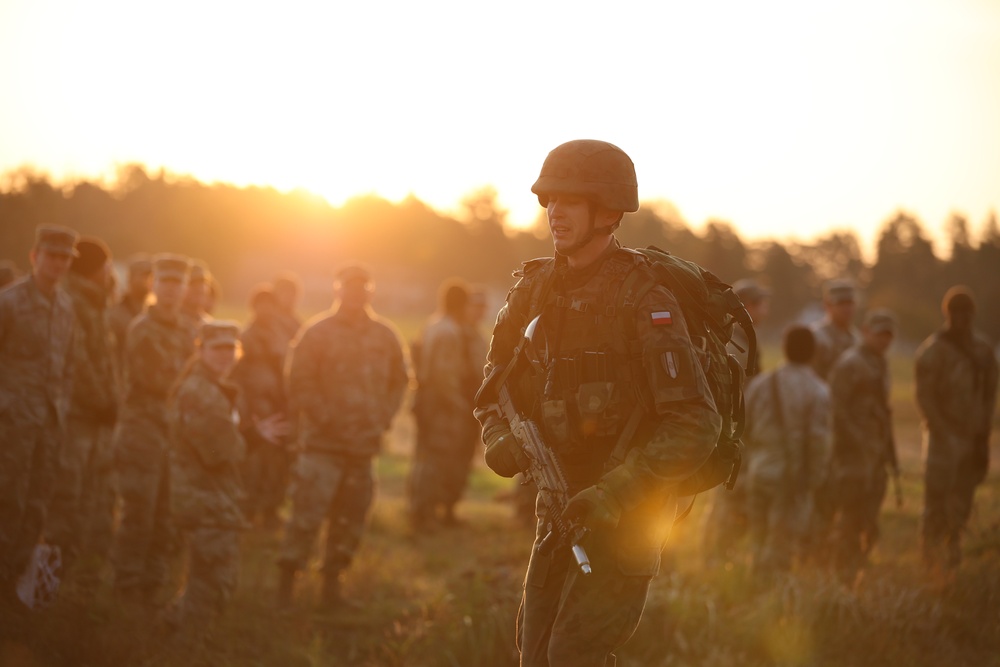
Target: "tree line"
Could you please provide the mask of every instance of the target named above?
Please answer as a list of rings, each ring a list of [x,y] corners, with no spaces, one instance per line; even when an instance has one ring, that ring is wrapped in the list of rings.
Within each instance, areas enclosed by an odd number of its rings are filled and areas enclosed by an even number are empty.
[[[512,284],[511,271],[528,258],[552,254],[541,209],[534,229],[512,231],[491,187],[468,193],[457,216],[442,214],[412,196],[396,204],[373,195],[359,196],[337,208],[305,191],[280,192],[270,188],[209,184],[132,164],[121,167],[112,186],[84,179],[58,184],[46,175],[23,168],[0,176],[0,258],[13,260],[24,270],[37,223],[63,224],[106,240],[119,260],[138,252],[178,252],[206,261],[225,290],[224,298],[239,302],[252,286],[282,270],[293,270],[301,276],[308,295],[329,300],[329,282],[337,265],[353,260],[369,264],[396,312],[417,315],[433,309],[436,286],[451,275],[486,285],[500,294]],[[817,314],[822,282],[835,277],[851,277],[864,292],[863,306],[887,306],[898,314],[902,339],[917,342],[940,325],[940,299],[949,286],[960,282],[971,287],[980,303],[979,328],[995,342],[1000,338],[1000,227],[992,213],[975,235],[967,218],[955,213],[945,224],[951,249],[947,257],[937,256],[922,221],[902,210],[894,213],[881,223],[874,262],[865,262],[857,236],[851,231],[834,231],[804,243],[773,240],[746,242],[727,221],[711,221],[701,230],[692,229],[669,202],[646,202],[638,212],[627,216],[617,236],[629,246],[654,245],[699,263],[729,282],[753,276],[772,290],[771,318],[763,333],[776,334],[787,322]]]

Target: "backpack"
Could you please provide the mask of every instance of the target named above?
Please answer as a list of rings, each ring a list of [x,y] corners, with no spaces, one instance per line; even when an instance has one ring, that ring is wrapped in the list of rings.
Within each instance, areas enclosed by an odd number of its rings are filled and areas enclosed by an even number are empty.
[[[740,471],[743,447],[740,440],[745,427],[743,386],[746,377],[755,373],[756,338],[751,319],[742,302],[729,285],[696,263],[680,258],[653,246],[632,250],[648,259],[647,271],[638,267],[629,273],[619,289],[618,302],[622,315],[619,319],[633,364],[638,364],[632,374],[642,373],[641,350],[635,328],[635,308],[649,291],[659,285],[666,287],[677,299],[686,320],[692,342],[703,346],[702,366],[717,408],[723,420],[720,436],[710,456],[695,473],[680,483],[677,496],[692,496],[723,483],[729,491],[733,489]],[[727,350],[735,326],[740,326],[746,334],[748,342],[748,366],[745,370]],[[626,425],[612,459],[623,460],[631,438],[642,415],[639,408]]]

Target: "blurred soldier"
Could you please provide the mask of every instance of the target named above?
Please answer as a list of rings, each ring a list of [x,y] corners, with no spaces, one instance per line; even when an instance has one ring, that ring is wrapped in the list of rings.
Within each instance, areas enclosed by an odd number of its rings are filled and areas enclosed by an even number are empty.
[[[169,514],[170,490],[168,457],[169,443],[167,404],[168,395],[194,350],[194,339],[178,314],[190,267],[190,259],[174,255],[157,255],[153,261],[153,292],[156,302],[132,322],[126,337],[124,402],[114,438],[114,448],[122,506],[121,521],[113,551],[116,590],[121,598],[143,604],[153,604],[156,593],[167,582],[169,559],[174,542]]]
[[[124,355],[127,330],[133,319],[143,312],[151,289],[152,281],[152,262],[148,255],[141,254],[134,256],[129,260],[126,289],[120,300],[110,311],[110,324],[116,343],[116,355],[119,373],[123,371],[122,360]]]
[[[113,534],[115,495],[111,438],[117,415],[119,396],[114,356],[114,339],[108,323],[108,288],[112,267],[110,250],[101,239],[83,238],[77,244],[78,255],[73,261],[64,286],[73,303],[77,324],[74,355],[74,381],[69,411],[68,434],[59,453],[56,489],[50,506],[46,532],[46,541],[60,546],[65,567],[78,556],[84,556],[79,565],[78,582],[91,591],[97,586],[100,567],[109,550]]]
[[[749,387],[746,394],[747,430],[745,436],[749,455],[746,482],[750,533],[753,546],[753,565],[756,573],[765,575],[789,570],[808,525],[813,504],[812,497],[829,464],[831,449],[829,390],[809,366],[815,347],[814,337],[809,327],[793,326],[784,333],[783,348],[786,362],[773,371],[762,373]]]
[[[16,281],[20,277],[20,273],[15,263],[9,260],[4,259],[0,261],[0,290]]]
[[[736,546],[747,532],[749,527],[747,485],[738,484],[731,490],[720,488],[709,491],[711,502],[706,509],[703,532],[703,545],[709,558],[720,558],[727,563],[737,556]],[[770,309],[770,292],[752,279],[740,279],[733,286],[733,290],[742,300],[755,326],[759,327],[766,319]],[[728,350],[738,361],[741,367],[748,368],[749,341],[741,327],[734,327]],[[757,346],[753,371],[755,375],[761,371],[761,352]],[[744,452],[743,466],[749,466],[752,451],[748,449]]]
[[[410,512],[412,526],[418,530],[430,528],[439,521],[448,524],[455,524],[454,507],[464,490],[472,456],[470,424],[473,396],[469,386],[473,375],[469,344],[467,321],[469,292],[463,281],[451,280],[444,283],[439,291],[439,311],[423,329],[417,349],[421,350],[415,370],[417,385],[414,403],[417,431],[417,438],[410,484]]]
[[[353,264],[338,271],[334,288],[340,304],[316,317],[302,329],[290,352],[287,374],[289,398],[300,418],[299,436],[302,449],[293,472],[293,510],[281,548],[278,605],[290,605],[296,573],[306,567],[308,558],[324,519],[328,519],[321,599],[324,607],[344,603],[340,589],[340,574],[348,567],[358,547],[374,493],[373,457],[379,452],[383,436],[399,408],[409,379],[400,338],[393,326],[373,313],[369,304],[374,287],[367,269]]]
[[[548,154],[532,190],[546,211],[556,257],[527,261],[497,318],[486,368],[487,378],[477,397],[476,414],[482,423],[486,462],[496,473],[509,478],[525,468],[525,453],[502,414],[498,384],[519,347],[528,324],[540,315],[547,344],[535,342],[550,371],[519,375],[512,384],[517,410],[536,419],[542,436],[561,464],[571,496],[561,517],[548,516],[547,505],[539,503],[535,545],[527,569],[516,633],[523,666],[558,665],[592,666],[614,664],[614,652],[636,629],[675,512],[677,484],[695,472],[713,451],[723,425],[676,297],[657,283],[632,308],[616,309],[616,296],[629,277],[654,281],[644,257],[621,246],[613,236],[625,213],[639,210],[634,163],[620,148],[602,141],[578,140],[559,145]],[[593,571],[584,575],[566,544],[547,551],[538,547],[557,518],[588,529],[583,540]],[[623,333],[624,326],[635,327],[634,348]],[[639,426],[629,438],[630,415],[638,416]],[[612,325],[615,316],[629,319],[620,327]]]
[[[15,582],[25,568],[43,531],[47,506],[51,497],[58,452],[64,437],[71,385],[75,321],[71,300],[59,284],[69,269],[76,250],[77,232],[60,226],[39,226],[36,230],[36,242],[30,254],[32,272],[0,291],[0,455],[0,602],[11,597]]]
[[[302,320],[297,313],[297,308],[301,297],[302,287],[300,282],[296,275],[290,272],[286,272],[278,275],[273,282],[273,289],[278,305],[278,313],[289,342],[295,337],[302,325]]]
[[[856,311],[856,293],[852,284],[844,280],[831,280],[823,285],[823,302],[826,314],[823,320],[812,327],[816,340],[816,351],[813,361],[813,367],[820,378],[826,380],[833,365],[842,353],[857,343],[860,337],[853,323]]]
[[[989,440],[996,403],[998,376],[998,363],[990,345],[972,329],[977,305],[972,294],[965,286],[955,286],[946,293],[942,305],[945,321],[944,327],[923,342],[916,355],[916,395],[924,429],[925,489],[922,535],[923,558],[930,568],[955,569],[961,559],[961,534],[970,516],[976,487],[984,481],[989,468]]]
[[[833,559],[842,579],[849,584],[855,582],[879,536],[878,516],[887,488],[887,467],[894,467],[896,459],[891,413],[889,403],[891,380],[886,355],[895,335],[895,318],[888,310],[876,309],[867,312],[861,331],[861,342],[841,355],[831,370],[829,380],[832,401],[834,445],[830,474],[834,495]]]
[[[240,469],[248,444],[266,447],[277,442],[285,426],[278,418],[256,421],[241,421],[238,406],[238,387],[224,379],[236,360],[239,330],[236,322],[214,321],[201,326],[196,356],[188,365],[177,384],[170,402],[172,506],[176,525],[187,533],[188,565],[186,584],[176,603],[174,623],[178,625],[180,647],[187,650],[197,649],[231,599],[237,585],[240,559],[240,533],[247,525],[240,508],[242,494]]]
[[[192,341],[196,339],[199,333],[201,325],[211,320],[208,310],[210,301],[212,277],[206,264],[199,260],[193,260],[186,288],[184,292],[179,311],[180,320],[188,329],[191,335]]]
[[[242,354],[232,374],[232,380],[240,386],[249,415],[257,419],[263,419],[276,415],[286,416],[288,411],[283,372],[288,342],[273,291],[267,284],[254,288],[250,298],[252,320],[242,334]],[[285,498],[291,454],[286,442],[274,447],[259,447],[248,453],[243,468],[243,478],[246,494],[244,514],[252,524],[259,518],[265,528],[272,529],[280,525],[278,511]]]

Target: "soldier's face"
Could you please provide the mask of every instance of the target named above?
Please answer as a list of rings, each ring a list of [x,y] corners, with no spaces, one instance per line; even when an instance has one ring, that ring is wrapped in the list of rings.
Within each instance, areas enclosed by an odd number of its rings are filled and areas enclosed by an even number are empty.
[[[841,301],[836,303],[828,303],[827,308],[831,321],[835,324],[842,327],[847,327],[853,322],[856,311],[856,305],[854,301]]]
[[[210,345],[201,349],[201,358],[206,367],[217,377],[223,377],[231,370],[235,363],[237,356],[237,348],[233,345]]]
[[[894,336],[893,332],[889,331],[872,331],[866,329],[864,332],[866,343],[873,349],[881,354],[885,354],[893,342]]]
[[[50,252],[46,250],[37,250],[32,256],[33,270],[36,277],[48,284],[54,285],[60,281],[67,273],[72,263],[72,256],[66,254]]]
[[[369,303],[373,289],[372,284],[365,280],[358,278],[353,278],[338,284],[337,292],[341,303],[341,307],[350,310],[359,310],[365,308]]]
[[[129,289],[132,294],[139,295],[144,295],[150,292],[152,284],[152,274],[147,272],[129,273]]]
[[[576,194],[548,194],[547,216],[555,250],[560,254],[571,255],[589,242],[592,227],[608,227],[616,221],[618,215],[601,208],[592,209],[591,203],[585,198]]]
[[[156,297],[156,302],[161,306],[167,308],[173,308],[178,307],[185,290],[185,283],[179,279],[173,278],[159,278],[154,281],[153,291]]]

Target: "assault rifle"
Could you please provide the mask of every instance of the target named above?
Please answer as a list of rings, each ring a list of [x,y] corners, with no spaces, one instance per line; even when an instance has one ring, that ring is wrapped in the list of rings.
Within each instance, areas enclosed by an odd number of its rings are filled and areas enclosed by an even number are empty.
[[[545,444],[538,427],[532,420],[523,418],[514,405],[506,382],[514,365],[520,362],[522,356],[526,355],[539,321],[537,316],[526,329],[524,338],[516,350],[510,366],[501,372],[497,389],[498,405],[514,436],[530,463],[524,474],[537,488],[548,518],[548,532],[536,547],[539,553],[546,554],[561,546],[569,546],[576,562],[583,574],[590,574],[592,570],[588,555],[580,543],[589,531],[585,527],[575,522],[565,520],[562,515],[569,501],[568,486],[561,465],[550,448]]]

